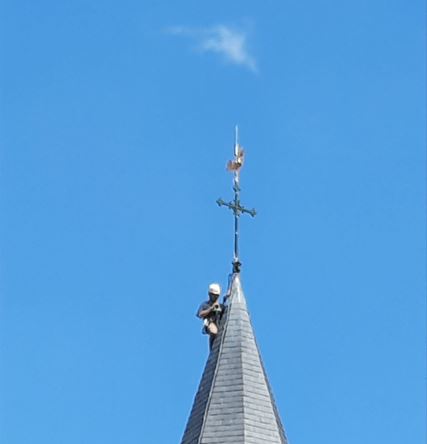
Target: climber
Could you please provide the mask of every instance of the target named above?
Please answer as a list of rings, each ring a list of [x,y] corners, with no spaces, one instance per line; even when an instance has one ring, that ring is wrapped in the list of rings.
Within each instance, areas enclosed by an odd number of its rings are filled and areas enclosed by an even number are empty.
[[[210,335],[210,347],[212,347],[213,340],[218,333],[218,324],[220,320],[224,307],[219,301],[221,290],[220,284],[215,283],[210,284],[208,289],[209,299],[201,304],[197,312],[197,316],[202,319],[204,324],[203,333]]]

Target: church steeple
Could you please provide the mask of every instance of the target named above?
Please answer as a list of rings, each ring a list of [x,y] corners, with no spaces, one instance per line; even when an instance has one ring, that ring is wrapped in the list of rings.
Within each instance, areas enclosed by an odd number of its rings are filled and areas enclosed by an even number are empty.
[[[233,274],[230,296],[228,300],[228,305],[220,326],[220,330],[211,350],[204,371],[194,402],[181,444],[287,444],[287,440],[260,355],[249,316],[239,274]]]
[[[243,163],[243,150],[239,144],[236,127],[235,157],[228,165],[228,169],[234,172],[233,180],[234,200],[228,203],[218,199],[217,204],[226,206],[234,212],[235,232],[233,270],[225,303],[225,309],[219,324],[219,330],[212,343],[209,355],[181,443],[182,444],[287,444],[287,440],[259,352],[241,284],[240,275],[240,265],[238,245],[239,236],[238,223],[240,215],[244,213],[255,215],[255,210],[247,210],[240,203],[240,169]]]

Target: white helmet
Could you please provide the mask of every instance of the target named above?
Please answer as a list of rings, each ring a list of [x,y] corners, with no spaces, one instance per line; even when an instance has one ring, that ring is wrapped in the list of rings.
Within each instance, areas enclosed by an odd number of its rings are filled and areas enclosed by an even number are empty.
[[[217,295],[219,296],[221,292],[221,288],[219,284],[217,283],[213,283],[209,285],[208,293],[209,292],[211,294]]]

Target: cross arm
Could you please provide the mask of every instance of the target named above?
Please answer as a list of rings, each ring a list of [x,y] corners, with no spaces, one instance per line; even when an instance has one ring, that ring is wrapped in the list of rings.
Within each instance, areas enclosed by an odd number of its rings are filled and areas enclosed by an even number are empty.
[[[232,210],[236,216],[241,215],[239,214],[245,213],[250,214],[254,218],[256,214],[256,210],[254,209],[249,210],[244,207],[240,205],[240,202],[226,202],[222,199],[220,198],[215,202],[220,206],[225,206]]]

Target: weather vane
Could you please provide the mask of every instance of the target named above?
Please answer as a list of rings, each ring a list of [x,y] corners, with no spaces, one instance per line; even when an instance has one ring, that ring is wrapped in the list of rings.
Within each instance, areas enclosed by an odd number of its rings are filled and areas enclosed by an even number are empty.
[[[239,221],[240,215],[245,213],[250,214],[253,218],[256,214],[255,209],[247,210],[240,202],[240,171],[244,162],[244,151],[239,142],[238,126],[236,124],[235,131],[234,159],[228,162],[227,166],[227,170],[233,173],[233,179],[234,201],[226,202],[220,198],[216,201],[219,206],[225,206],[232,210],[234,217],[234,246],[233,269],[233,273],[239,273],[240,271],[241,263],[239,259]]]

